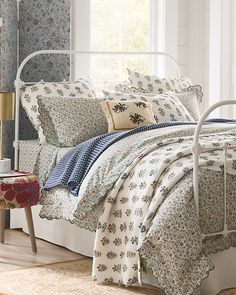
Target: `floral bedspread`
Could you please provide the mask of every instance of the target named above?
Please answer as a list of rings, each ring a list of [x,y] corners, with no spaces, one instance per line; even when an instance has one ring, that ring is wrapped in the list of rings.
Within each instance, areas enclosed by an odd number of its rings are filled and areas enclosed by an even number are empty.
[[[100,283],[117,283],[125,285],[130,285],[142,281],[142,273],[147,267],[151,269],[159,284],[168,294],[190,295],[214,267],[206,254],[236,245],[236,237],[233,233],[227,237],[218,236],[207,240],[201,246],[201,233],[210,233],[221,230],[224,222],[223,201],[224,190],[223,183],[223,172],[225,168],[223,164],[222,152],[219,147],[224,140],[231,141],[236,141],[236,128],[232,125],[204,126],[204,134],[201,138],[201,143],[210,149],[199,157],[201,169],[200,176],[200,228],[197,221],[193,197],[192,170],[193,165],[191,152],[194,127],[165,128],[157,131],[150,131],[127,138],[113,145],[99,157],[83,183],[77,201],[69,195],[55,194],[55,190],[47,192],[43,195],[41,202],[44,206],[41,212],[41,218],[64,218],[82,227],[93,230],[97,227],[94,252],[93,279]],[[236,206],[235,202],[236,184],[235,180],[236,164],[236,149],[230,149],[227,155],[227,170],[229,174],[227,178],[227,221],[230,229],[236,228]]]

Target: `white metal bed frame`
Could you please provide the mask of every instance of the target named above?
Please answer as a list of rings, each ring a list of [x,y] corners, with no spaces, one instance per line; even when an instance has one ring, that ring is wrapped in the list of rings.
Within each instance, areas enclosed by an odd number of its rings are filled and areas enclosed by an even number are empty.
[[[15,88],[16,92],[15,97],[15,136],[14,147],[15,151],[14,160],[14,169],[18,170],[19,166],[19,115],[20,95],[20,91],[21,87],[28,84],[29,85],[37,82],[25,82],[21,80],[21,75],[24,68],[27,63],[32,59],[37,56],[51,54],[61,54],[70,55],[70,57],[74,55],[101,55],[106,56],[104,55],[110,56],[114,55],[118,56],[133,55],[142,55],[147,56],[158,55],[166,57],[170,59],[175,66],[177,71],[178,76],[181,77],[181,72],[176,60],[170,55],[164,52],[155,51],[151,52],[132,52],[118,51],[114,52],[106,51],[105,52],[101,51],[90,51],[68,50],[40,50],[35,52],[34,52],[25,58],[20,65],[17,71],[15,83]]]
[[[212,112],[216,109],[222,106],[227,105],[236,105],[236,100],[224,100],[213,105],[208,109],[204,113],[198,123],[196,127],[194,135],[192,153],[193,151],[193,177],[194,197],[198,222],[200,218],[199,207],[199,176],[198,172],[199,162],[199,157],[201,153],[209,149],[210,148],[204,148],[199,142],[199,137],[203,123]],[[205,237],[212,236],[222,234],[226,236],[230,233],[236,232],[236,230],[228,230],[227,223],[227,191],[226,187],[227,167],[227,150],[236,147],[236,143],[232,142],[224,141],[222,147],[224,158],[224,224],[223,231],[213,233],[209,234],[202,234],[202,241]]]
[[[28,84],[29,85],[36,82],[25,82],[21,80],[21,75],[24,68],[28,61],[37,56],[48,54],[64,54],[72,56],[73,55],[114,55],[118,56],[127,55],[160,55],[168,58],[172,61],[176,68],[178,76],[181,77],[181,72],[178,65],[177,61],[170,55],[164,52],[152,51],[154,52],[123,52],[119,51],[115,52],[89,51],[65,50],[41,50],[33,53],[28,56],[23,60],[18,69],[15,84],[16,93],[15,98],[15,135],[14,148],[15,150],[14,167],[17,170],[19,167],[19,115],[20,95],[20,91],[21,87]],[[193,176],[194,198],[196,207],[196,211],[198,220],[199,220],[199,177],[198,173],[199,159],[199,155],[205,150],[199,142],[199,137],[203,123],[210,113],[216,109],[224,105],[229,105],[236,104],[236,100],[225,100],[211,106],[202,116],[197,125],[195,131],[192,150],[194,163],[193,168]],[[224,230],[220,232],[215,233],[201,236],[203,237],[215,235],[221,233],[225,235],[231,232],[236,232],[236,230],[227,230],[226,209],[226,180],[227,170],[225,164],[224,175]],[[225,142],[222,147],[225,157],[224,157],[226,165],[226,153],[227,149],[231,148],[236,146],[232,146]],[[60,83],[65,83],[63,82],[57,82]]]

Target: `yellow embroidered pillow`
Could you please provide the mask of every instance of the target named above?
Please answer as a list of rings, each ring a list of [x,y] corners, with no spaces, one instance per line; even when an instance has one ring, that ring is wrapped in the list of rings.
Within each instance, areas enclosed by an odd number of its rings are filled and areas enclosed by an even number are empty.
[[[108,131],[111,132],[123,130],[135,129],[134,128],[149,124],[155,124],[156,122],[152,109],[152,104],[138,100],[126,101],[115,100],[107,101],[101,101],[101,106],[105,114],[108,124]]]

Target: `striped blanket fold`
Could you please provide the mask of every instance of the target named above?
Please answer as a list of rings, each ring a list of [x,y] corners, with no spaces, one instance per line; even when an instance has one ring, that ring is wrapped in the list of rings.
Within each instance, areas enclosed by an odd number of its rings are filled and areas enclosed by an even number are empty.
[[[77,196],[79,192],[80,187],[84,179],[88,173],[94,163],[103,152],[110,146],[116,142],[124,138],[140,132],[156,129],[174,126],[182,125],[195,125],[198,123],[188,121],[190,122],[167,122],[139,127],[129,131],[118,132],[114,133],[109,133],[98,136],[88,140],[78,145],[69,151],[58,163],[52,171],[44,186],[43,190],[48,190],[59,185],[63,186],[69,190],[72,195]],[[210,119],[212,120],[205,121],[204,124],[219,123],[235,123],[235,120],[217,119]]]

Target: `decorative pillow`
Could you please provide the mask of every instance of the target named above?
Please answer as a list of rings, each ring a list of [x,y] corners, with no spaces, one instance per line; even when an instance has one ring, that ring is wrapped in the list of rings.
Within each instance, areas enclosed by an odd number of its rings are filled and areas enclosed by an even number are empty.
[[[155,124],[156,122],[152,109],[151,103],[144,102],[139,100],[131,100],[126,102],[117,100],[113,100],[111,101],[103,101],[100,103],[103,110],[106,116],[108,124],[108,131],[111,132],[125,130],[133,129],[137,127],[149,124]]]
[[[115,87],[115,92],[126,93],[132,93],[143,94],[147,95],[146,94],[152,95],[154,94],[150,94],[149,90],[146,90],[142,88],[138,88],[126,85],[127,84],[117,84]]]
[[[37,131],[39,131],[39,124],[40,126],[38,107],[38,96],[49,97],[53,97],[57,96],[64,97],[90,98],[95,99],[95,90],[91,86],[88,79],[80,79],[73,83],[64,83],[58,84],[60,83],[40,82],[35,84],[31,86],[24,87],[20,90],[22,91],[21,95],[21,99],[22,105],[26,112],[30,120]]]
[[[181,92],[167,92],[168,95],[168,93],[175,94],[176,96],[181,102],[189,112],[195,121],[197,121],[201,118],[200,110],[199,106],[203,96],[202,89],[200,85],[194,85],[182,90]],[[129,93],[137,94],[141,95],[150,96],[155,96],[156,94],[148,92],[148,90],[143,90],[145,89],[139,88],[131,87],[125,84],[117,84],[115,88],[116,92]]]
[[[181,102],[189,112],[195,121],[197,121],[201,118],[200,107],[199,107],[203,94],[201,90],[201,86],[197,85],[193,86],[191,86],[181,92],[177,93],[175,93],[176,96]]]
[[[117,100],[124,101],[135,100],[139,100],[147,102],[151,104],[154,115],[156,122],[175,121],[193,121],[193,118],[177,97],[175,93],[165,94],[161,94],[154,96],[137,94],[121,93],[111,93],[104,90],[104,100]]]
[[[137,88],[141,88],[149,91],[149,93],[161,94],[166,92],[169,91],[179,92],[184,89],[192,85],[192,80],[188,77],[183,77],[170,79],[161,79],[154,75],[146,75],[142,73],[137,72],[130,69],[126,69],[128,70],[129,80],[131,84],[131,86]]]
[[[44,97],[38,97],[39,113],[39,118],[43,132],[46,138],[47,142],[57,146],[64,147],[74,146],[93,137],[106,133],[108,128],[106,118],[100,105],[100,100],[87,98],[67,97]]]

